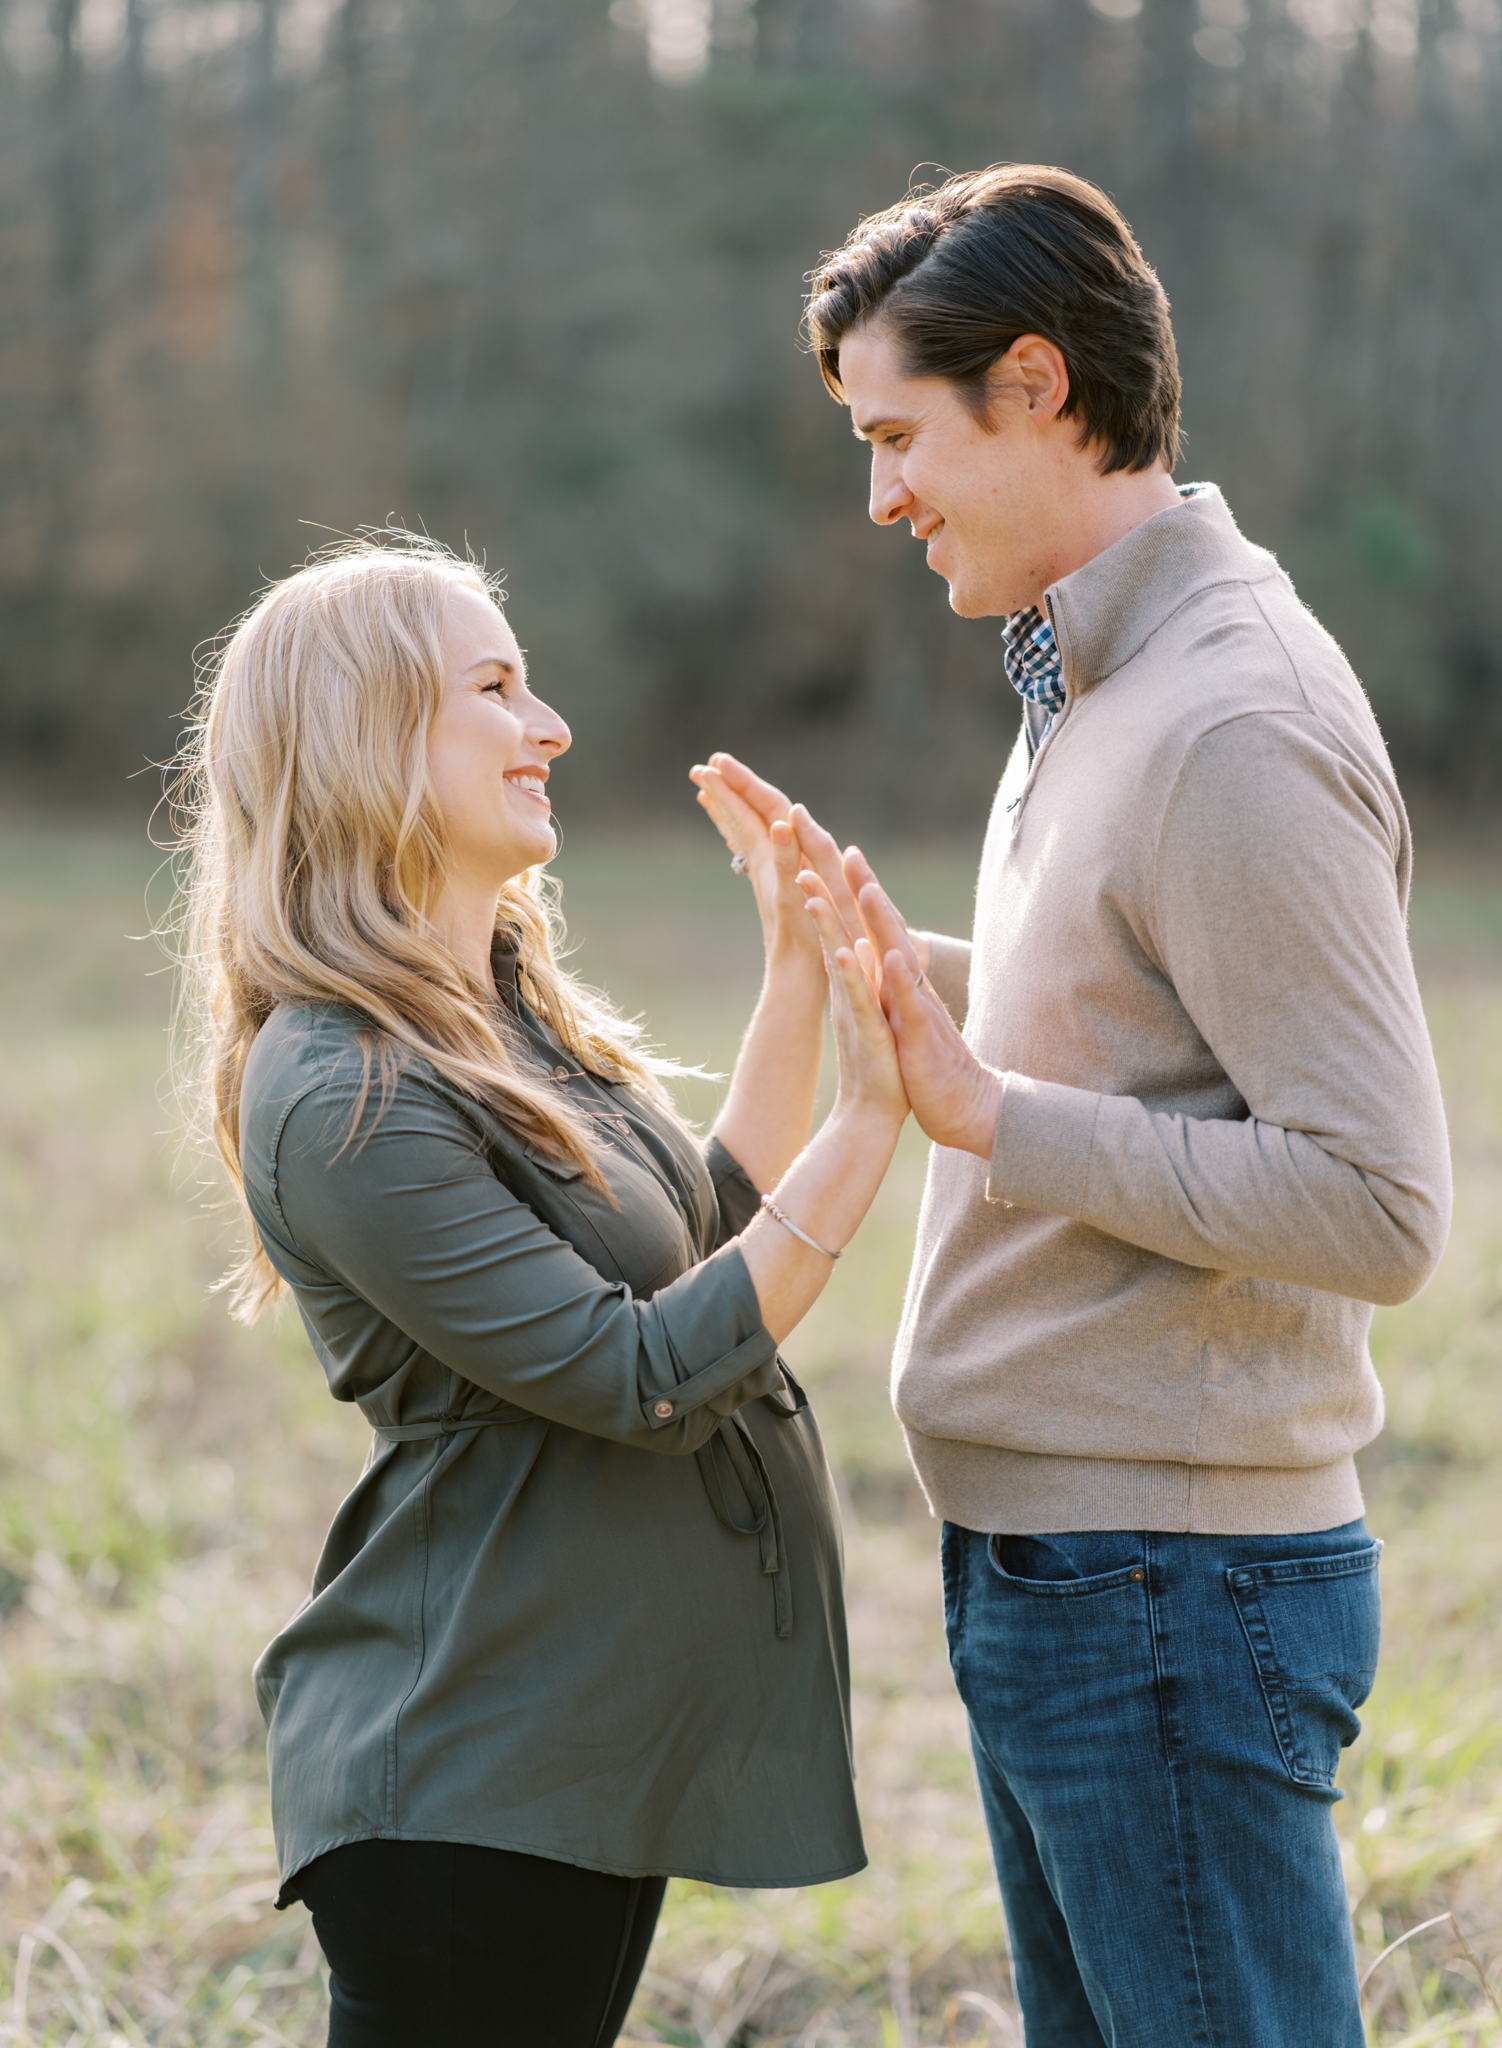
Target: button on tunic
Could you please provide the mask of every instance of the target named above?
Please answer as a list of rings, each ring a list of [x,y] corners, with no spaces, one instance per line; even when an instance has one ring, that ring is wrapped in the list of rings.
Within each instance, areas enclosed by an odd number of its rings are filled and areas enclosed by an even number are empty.
[[[282,1005],[261,1031],[246,1066],[241,1114],[244,1187],[267,1256],[290,1285],[335,1399],[357,1402],[376,1432],[364,1472],[334,1518],[307,1602],[258,1660],[256,1690],[266,1720],[282,1905],[298,1895],[297,1872],[332,1847],[363,1839],[444,1840],[512,1849],[624,1875],[670,1874],[744,1887],[814,1884],[865,1865],[854,1798],[838,1514],[815,1418],[777,1355],[734,1235],[755,1214],[756,1190],[716,1140],[701,1150],[672,1118],[628,1089],[587,1074],[516,994],[513,956],[497,949],[495,964],[515,1041],[590,1116],[616,1205],[415,1058],[407,1061],[383,1110],[377,1074],[351,1140],[371,1020],[340,1005]]]

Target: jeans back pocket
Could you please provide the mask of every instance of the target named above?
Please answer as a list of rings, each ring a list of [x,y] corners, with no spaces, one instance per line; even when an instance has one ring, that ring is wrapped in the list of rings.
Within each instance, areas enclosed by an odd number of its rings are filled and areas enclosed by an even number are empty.
[[[1383,1545],[1376,1540],[1354,1552],[1320,1558],[1230,1567],[1225,1577],[1255,1664],[1279,1752],[1293,1782],[1319,1788],[1332,1788],[1341,1749],[1354,1741],[1361,1728],[1356,1710],[1368,1696],[1376,1672],[1380,1635],[1378,1563]]]

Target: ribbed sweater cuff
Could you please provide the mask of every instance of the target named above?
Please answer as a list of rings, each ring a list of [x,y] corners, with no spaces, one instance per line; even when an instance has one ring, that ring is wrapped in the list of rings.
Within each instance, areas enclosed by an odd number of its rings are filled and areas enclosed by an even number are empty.
[[[1094,1131],[1102,1097],[1095,1092],[1036,1080],[1009,1071],[1005,1076],[986,1188],[987,1200],[1078,1219],[1084,1209]]]

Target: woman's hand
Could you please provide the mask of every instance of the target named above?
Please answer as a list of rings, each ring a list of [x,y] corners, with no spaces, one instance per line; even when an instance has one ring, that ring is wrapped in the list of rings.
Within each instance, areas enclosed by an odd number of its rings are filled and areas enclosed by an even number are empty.
[[[817,1093],[822,1052],[826,980],[823,951],[796,877],[803,862],[781,797],[782,816],[772,801],[760,810],[727,784],[719,766],[729,758],[718,754],[690,772],[699,789],[698,802],[711,816],[730,850],[744,857],[761,918],[767,960],[763,988],[745,1037],[714,1131],[761,1192],[775,1186],[808,1141]]]
[[[708,764],[694,766],[689,775],[698,787],[698,803],[711,817],[731,853],[743,856],[757,903],[769,967],[817,969],[822,961],[819,939],[806,910],[797,875],[803,861],[788,816],[792,806],[784,795],[756,779],[760,804],[751,803],[742,789],[733,785],[722,769],[740,767],[727,756],[715,753]]]
[[[818,936],[828,980],[839,1071],[837,1099],[817,1134],[771,1188],[777,1209],[796,1229],[785,1229],[773,1214],[759,1214],[739,1237],[741,1253],[756,1292],[764,1326],[779,1344],[821,1293],[833,1271],[833,1263],[864,1217],[890,1163],[908,1107],[892,1034],[872,986],[815,873],[806,870],[798,879],[810,893],[805,917]]]
[[[790,821],[806,864],[817,872],[829,903],[841,921],[852,946],[863,934],[857,903],[844,875],[844,857],[837,843],[802,804],[791,805],[786,795],[731,755],[719,751],[711,757],[719,790],[738,806],[737,817],[758,820],[768,828],[777,820]],[[909,931],[908,936],[921,970],[928,969],[931,949],[928,933]],[[690,772],[696,781],[710,771],[696,769]],[[876,986],[880,981],[880,967],[876,967]]]
[[[806,870],[797,877],[807,899],[807,916],[815,928],[823,952],[830,993],[831,1015],[838,1067],[838,1085],[831,1120],[846,1114],[891,1119],[894,1135],[909,1111],[894,1037],[874,984],[875,952],[865,936],[852,948],[843,921],[829,904],[817,874]]]

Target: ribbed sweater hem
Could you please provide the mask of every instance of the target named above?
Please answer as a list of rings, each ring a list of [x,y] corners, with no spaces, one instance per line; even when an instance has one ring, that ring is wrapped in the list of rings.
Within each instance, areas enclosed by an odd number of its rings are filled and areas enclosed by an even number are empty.
[[[907,1440],[917,1474],[935,1515],[979,1533],[1038,1535],[1071,1531],[1121,1529],[1232,1535],[1289,1534],[1337,1527],[1362,1515],[1364,1506],[1353,1458],[1348,1455],[1326,1466],[1307,1468],[1234,1467],[1048,1455],[930,1436],[908,1429]]]

